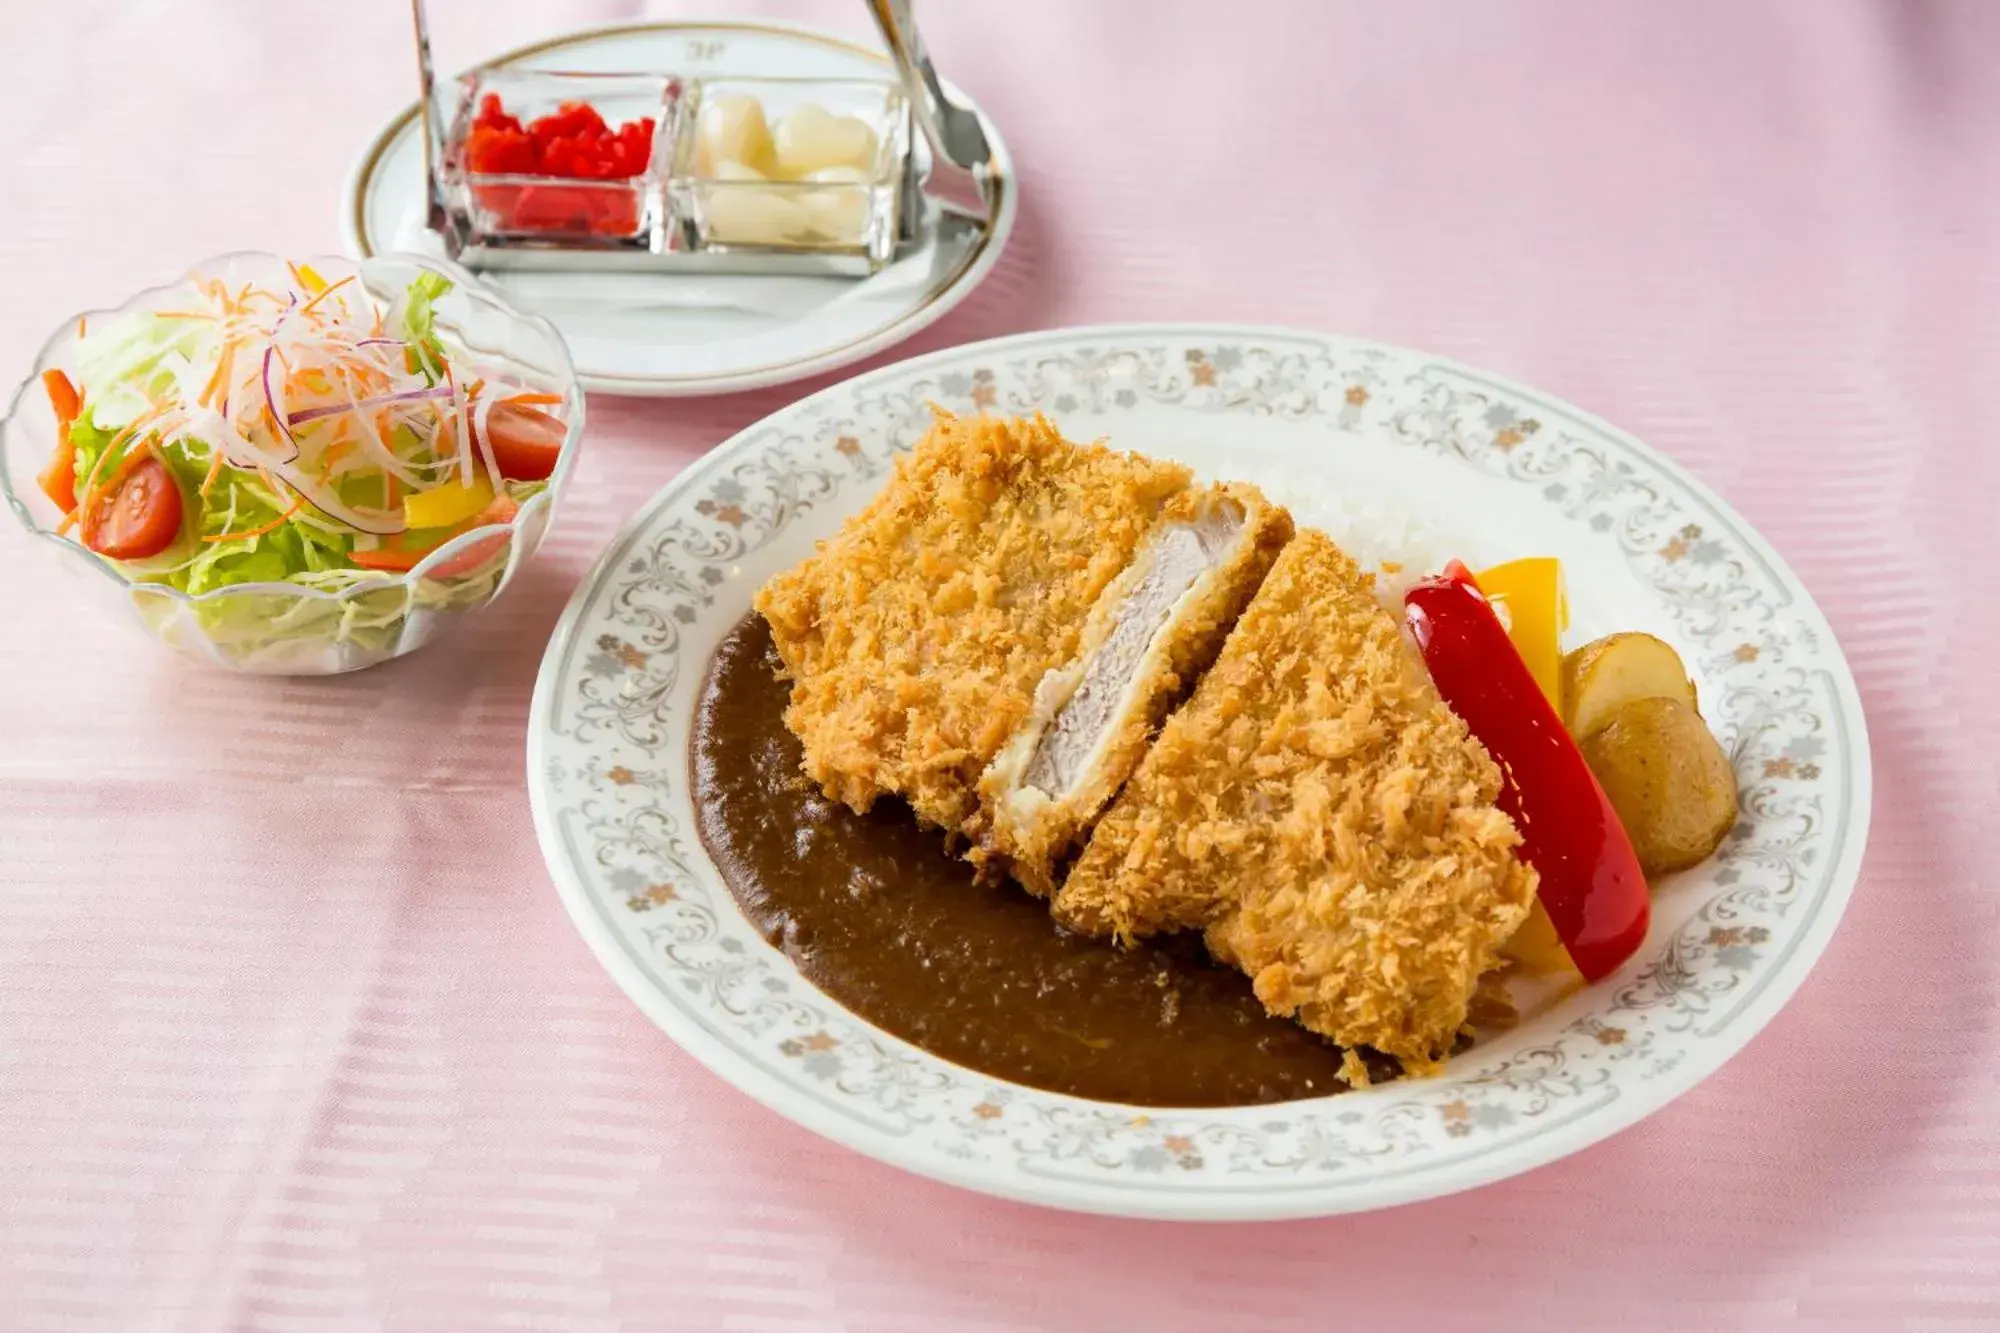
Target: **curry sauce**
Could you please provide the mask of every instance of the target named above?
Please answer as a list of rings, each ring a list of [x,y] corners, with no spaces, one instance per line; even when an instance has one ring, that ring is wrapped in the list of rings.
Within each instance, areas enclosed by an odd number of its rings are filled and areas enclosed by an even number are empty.
[[[820,989],[858,1016],[937,1055],[997,1078],[1092,1099],[1152,1106],[1209,1106],[1271,1102],[1343,1092],[1341,1050],[1292,1022],[1267,1015],[1244,976],[1209,960],[1196,935],[1169,937],[1130,951],[1061,931],[1044,904],[1011,883],[984,884],[899,802],[883,799],[865,816],[827,799],[801,773],[801,745],[783,724],[787,694],[766,622],[753,614],[722,641],[702,686],[691,745],[692,790],[702,841],[748,919]]]

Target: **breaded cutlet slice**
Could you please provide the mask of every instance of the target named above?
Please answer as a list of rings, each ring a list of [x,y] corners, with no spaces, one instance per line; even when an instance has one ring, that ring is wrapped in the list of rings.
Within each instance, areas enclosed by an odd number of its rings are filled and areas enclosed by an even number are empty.
[[[982,849],[997,855],[1024,886],[1042,897],[1054,892],[1057,869],[1136,766],[1163,717],[1209,665],[1294,529],[1290,515],[1250,485],[1226,484],[1187,490],[1171,500],[1128,567],[1107,587],[1089,613],[1075,656],[1040,679],[1031,713],[1000,750],[980,781]]]
[[[976,810],[978,776],[1032,708],[1036,685],[1050,669],[1072,658],[1091,606],[1129,562],[1166,502],[1186,488],[1190,473],[1178,465],[1065,441],[1045,419],[959,418],[943,412],[878,496],[806,561],[768,581],[754,601],[768,621],[792,688],[785,724],[803,742],[805,771],[829,796],[861,812],[885,794],[905,797],[921,820],[958,834]]]
[[[1349,1048],[1349,1079],[1366,1082],[1356,1046],[1396,1055],[1411,1072],[1429,1072],[1450,1053],[1478,979],[1530,909],[1537,878],[1515,855],[1519,831],[1494,803],[1502,778],[1492,759],[1441,699],[1395,621],[1374,598],[1370,579],[1323,533],[1304,531],[1286,547],[1188,703],[1172,714],[1126,787],[1097,825],[1054,900],[1057,918],[1080,931],[1131,938],[1199,927],[1213,956],[1246,972],[1265,1006]]]

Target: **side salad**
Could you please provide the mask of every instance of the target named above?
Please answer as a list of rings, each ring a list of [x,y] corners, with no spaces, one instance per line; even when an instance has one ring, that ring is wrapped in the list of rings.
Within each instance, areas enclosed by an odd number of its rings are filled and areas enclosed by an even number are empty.
[[[500,375],[490,379],[437,336],[433,305],[453,287],[445,275],[424,272],[385,307],[351,275],[329,283],[309,267],[292,265],[290,284],[229,287],[215,277],[190,282],[173,308],[125,312],[78,337],[72,367],[46,370],[42,380],[59,425],[58,444],[39,477],[41,489],[64,514],[60,527],[135,582],[163,584],[193,596],[241,583],[288,582],[334,591],[410,570],[440,545],[476,528],[509,523],[523,501],[547,485],[567,436],[563,397]],[[472,574],[505,548],[504,535],[473,543],[429,572],[447,580]]]

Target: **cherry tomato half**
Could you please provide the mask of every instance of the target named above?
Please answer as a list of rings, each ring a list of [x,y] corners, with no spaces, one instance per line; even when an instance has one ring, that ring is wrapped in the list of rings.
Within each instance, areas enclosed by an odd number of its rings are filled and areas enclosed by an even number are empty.
[[[474,572],[506,548],[511,534],[498,533],[471,543],[467,548],[441,563],[430,572],[430,577],[440,580],[451,580]],[[455,531],[453,536],[472,528],[511,523],[520,506],[508,496],[502,495],[467,524]]]
[[[114,559],[133,560],[154,556],[173,543],[181,528],[183,499],[166,465],[151,456],[132,469],[117,486],[93,496],[82,523],[83,544],[98,553]]]
[[[568,428],[562,420],[528,405],[505,401],[494,404],[487,417],[487,430],[495,461],[503,477],[510,480],[540,480],[548,478],[555,468]]]

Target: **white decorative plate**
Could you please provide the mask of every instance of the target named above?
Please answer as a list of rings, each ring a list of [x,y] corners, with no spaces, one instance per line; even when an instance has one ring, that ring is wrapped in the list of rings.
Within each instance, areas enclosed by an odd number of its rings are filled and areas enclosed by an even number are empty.
[[[565,905],[604,965],[654,1022],[728,1081],[820,1134],[904,1168],[998,1195],[1103,1213],[1211,1219],[1318,1215],[1386,1206],[1495,1181],[1576,1151],[1644,1117],[1715,1070],[1765,1024],[1800,985],[1836,926],[1856,879],[1870,813],[1869,741],[1851,674],[1814,602],[1754,530],[1697,482],[1630,436],[1536,392],[1437,358],[1352,339],[1243,326],[1141,326],[1062,330],[962,347],[886,368],[811,396],[741,433],[674,480],[606,552],[569,606],[542,665],[528,735],[528,771],[538,832]],[[1454,1059],[1445,1075],[1316,1100],[1224,1110],[1154,1110],[1096,1103],[1015,1086],[940,1060],[851,1016],[802,979],[742,918],[696,839],[686,780],[690,706],[711,652],[767,576],[797,561],[866,501],[925,426],[931,401],[955,410],[1045,411],[1071,436],[1184,459],[1208,475],[1255,480],[1340,536],[1398,512],[1414,516],[1410,540],[1479,564],[1531,553],[1562,557],[1572,594],[1574,642],[1614,629],[1650,629],[1681,649],[1742,783],[1742,820],[1716,858],[1659,886],[1650,938],[1626,969]]]
[[[997,213],[986,232],[938,240],[934,235],[867,279],[695,276],[664,277],[498,272],[481,275],[514,303],[553,320],[568,342],[581,382],[591,391],[636,396],[678,396],[742,391],[824,373],[891,346],[932,323],[958,304],[991,271],[1012,230],[1019,205],[1011,158],[996,125],[981,112],[999,186]],[[588,29],[498,56],[491,64],[590,71],[673,71],[695,76],[894,77],[884,54],[808,28],[769,22],[661,22]],[[359,257],[395,250],[442,255],[441,243],[426,227],[422,150],[414,102],[374,137],[350,173],[343,194],[342,226],[347,247]],[[945,85],[956,103],[979,111],[959,88]],[[918,162],[929,160],[918,135]]]

